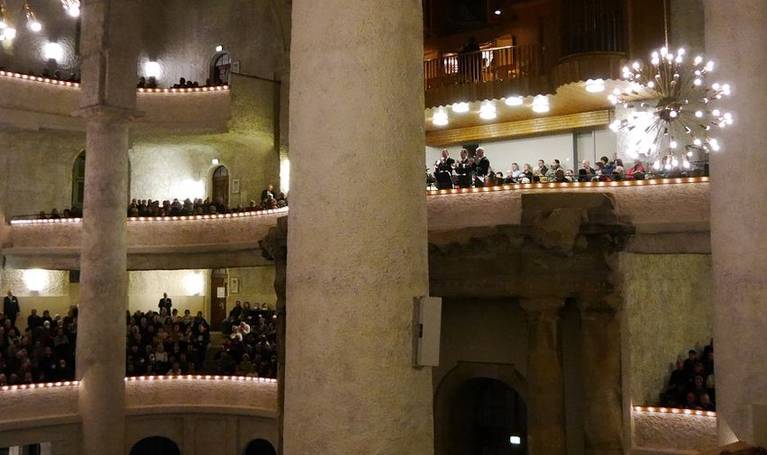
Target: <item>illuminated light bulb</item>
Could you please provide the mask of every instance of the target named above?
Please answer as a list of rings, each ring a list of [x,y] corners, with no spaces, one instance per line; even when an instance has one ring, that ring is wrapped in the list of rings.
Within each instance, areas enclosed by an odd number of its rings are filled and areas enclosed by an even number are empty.
[[[510,96],[512,97],[507,97],[504,102],[508,106],[521,106],[524,102],[524,98],[520,96]]]
[[[683,168],[686,169],[690,169],[691,165],[689,161],[686,158],[683,162]]]
[[[154,61],[148,61],[143,64],[144,73],[145,77],[150,78],[152,77],[156,79],[160,79],[162,72],[162,67],[158,62]]]
[[[653,169],[656,170],[660,170],[661,168],[661,164],[659,160],[656,160],[653,164]]]
[[[712,138],[708,140],[708,143],[712,150],[714,151],[718,151],[720,150],[720,146],[717,140],[717,139]]]
[[[702,141],[698,138],[696,138],[693,140],[693,144],[696,146],[700,147],[702,145]]]
[[[715,64],[713,61],[708,61],[704,68],[707,72],[710,72],[714,70]]]
[[[722,114],[721,113],[719,109],[715,109],[712,111],[712,115],[716,116],[714,117],[718,117]]]
[[[217,52],[221,52],[223,51],[223,47],[222,45],[218,45],[215,47],[215,51]]]
[[[647,85],[649,88],[653,88],[655,87],[655,83],[653,81],[649,81],[647,84]]]
[[[499,9],[498,9],[494,11],[494,13],[496,16],[500,16],[502,13],[503,12]]]
[[[717,83],[712,84],[712,89],[719,91],[721,89],[721,85],[717,82]]]
[[[490,102],[486,102],[481,106],[479,115],[481,119],[488,120],[494,120],[497,116],[495,105]]]
[[[537,113],[544,113],[549,112],[550,108],[548,97],[543,95],[537,95],[534,99],[532,105],[532,110]]]
[[[619,101],[619,100],[617,96],[613,94],[612,94],[608,96],[608,100],[612,103],[610,104],[617,105]]]
[[[15,28],[11,27],[12,26],[8,26],[2,30],[2,40],[4,40],[11,41],[15,39],[17,33]]]
[[[587,92],[592,93],[599,93],[605,91],[605,84],[603,79],[588,79],[585,86]]]
[[[449,121],[447,112],[443,109],[439,109],[434,112],[432,119],[432,124],[439,127],[448,125]]]
[[[654,59],[655,59],[659,58],[659,54],[658,51],[654,51],[651,53],[651,57]]]
[[[688,151],[686,154],[686,155],[688,158],[693,156],[693,152],[692,151]]]
[[[672,140],[669,145],[671,149],[676,149],[678,147],[678,143],[674,140]]]
[[[651,64],[655,66],[658,66],[660,63],[660,59],[656,57],[653,57],[651,60]]]
[[[695,112],[695,117],[698,118],[702,118],[703,116],[703,112],[699,110]]]
[[[702,79],[698,78],[694,79],[693,83],[695,86],[699,86],[702,85]]]
[[[672,165],[670,163],[666,163],[664,167],[665,171],[666,169],[667,171],[672,169]]]
[[[676,168],[677,166],[678,168],[679,163],[678,159],[674,157],[671,162],[671,165]]]
[[[465,113],[469,111],[470,109],[469,103],[465,102],[459,102],[453,104],[452,107],[453,112],[458,113]]]
[[[622,125],[622,122],[619,120],[614,120],[609,126],[609,127],[612,131],[617,132],[619,131]]]
[[[675,63],[682,63],[683,61],[683,57],[680,55],[678,55],[675,59]],[[678,75],[674,75],[677,77],[678,77]]]
[[[27,21],[27,27],[31,32],[36,33],[40,32],[42,29],[42,24],[38,21],[34,19]]]
[[[731,94],[731,88],[729,84],[723,84],[721,88],[722,88],[722,93],[728,96]]]
[[[680,47],[677,51],[677,55],[682,56],[686,54],[686,52],[685,48]]]
[[[62,61],[65,53],[64,48],[62,45],[56,42],[48,42],[43,46],[42,51],[43,56],[46,61],[51,60],[58,62]]]
[[[664,57],[668,54],[668,50],[666,46],[660,48],[660,55]]]
[[[673,110],[669,113],[670,118],[676,118],[678,115],[677,111]]]
[[[694,58],[694,65],[698,65],[703,61],[703,57],[700,55],[699,55]]]
[[[637,61],[635,61],[632,65],[632,67],[633,69],[638,71],[641,67],[640,63]]]

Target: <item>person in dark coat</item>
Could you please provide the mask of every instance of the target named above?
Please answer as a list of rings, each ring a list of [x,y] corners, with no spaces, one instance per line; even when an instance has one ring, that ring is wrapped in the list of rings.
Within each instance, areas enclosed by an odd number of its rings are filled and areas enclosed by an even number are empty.
[[[163,293],[163,298],[161,298],[158,305],[160,310],[161,315],[164,307],[166,310],[166,315],[169,316],[171,315],[172,301],[172,299],[168,297],[167,293]]]
[[[19,302],[17,297],[13,295],[12,291],[8,289],[7,295],[4,299],[3,308],[3,312],[7,319],[9,319],[15,327],[17,317],[20,311],[20,307]]]

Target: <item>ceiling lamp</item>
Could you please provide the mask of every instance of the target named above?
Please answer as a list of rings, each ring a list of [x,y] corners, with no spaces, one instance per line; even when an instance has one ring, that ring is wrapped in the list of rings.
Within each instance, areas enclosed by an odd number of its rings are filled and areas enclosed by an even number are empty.
[[[62,5],[67,14],[71,17],[76,18],[80,16],[80,0],[61,0]]]
[[[28,1],[25,1],[24,5],[24,9],[26,18],[26,24],[28,29],[32,32],[37,33],[42,30],[42,24],[37,20],[35,15],[30,6]]]
[[[480,118],[486,120],[492,120],[497,117],[497,113],[495,105],[491,102],[484,102],[481,107],[479,114]]]
[[[549,101],[547,96],[543,95],[537,95],[534,99],[532,104],[532,108],[533,112],[540,113],[546,113],[550,111],[550,106]]]
[[[448,125],[449,121],[448,114],[444,109],[438,109],[433,113],[432,122],[434,126],[440,127]]]
[[[505,100],[505,104],[510,107],[521,106],[524,102],[524,98],[520,96],[510,96],[512,97],[507,97]]]
[[[465,113],[469,111],[470,109],[469,103],[465,102],[459,102],[453,104],[452,107],[453,112],[458,113]]]
[[[498,9],[497,8],[494,12],[494,13],[496,16],[500,16],[502,14],[502,10]]]
[[[605,83],[603,79],[588,79],[585,86],[587,92],[592,93],[599,93],[605,91]]]
[[[617,89],[607,98],[615,105],[620,104],[629,111],[626,118],[613,121],[609,128],[627,135],[629,145],[628,152],[632,158],[643,156],[654,159],[653,169],[690,168],[688,159],[693,151],[708,152],[721,150],[721,145],[713,135],[714,128],[724,128],[733,124],[733,114],[721,110],[716,106],[722,98],[731,94],[730,84],[716,83],[709,85],[705,82],[715,67],[713,60],[706,63],[701,55],[690,61],[686,59],[683,47],[675,53],[665,48],[652,52],[649,65],[636,62],[623,68],[623,78],[631,83],[624,91]]]
[[[12,41],[16,36],[16,29],[11,25],[7,19],[7,15],[5,6],[4,2],[0,0],[0,42],[7,41]]]

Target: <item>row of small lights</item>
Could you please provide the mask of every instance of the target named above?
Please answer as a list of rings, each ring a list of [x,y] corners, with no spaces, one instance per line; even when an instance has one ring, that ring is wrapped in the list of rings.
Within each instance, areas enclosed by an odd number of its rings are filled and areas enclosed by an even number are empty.
[[[548,113],[550,109],[549,97],[545,95],[538,95],[533,98],[531,105],[532,111],[539,114]],[[485,101],[480,105],[479,117],[484,120],[493,120],[497,118],[497,110],[495,104],[491,101]],[[439,127],[447,126],[449,122],[449,118],[447,110],[443,108],[439,108],[433,113],[432,120],[432,125]],[[585,84],[586,91],[590,93],[599,93],[605,91],[605,82],[601,79],[589,79]],[[523,96],[511,96],[503,99],[504,103],[510,107],[518,107],[524,105],[525,101]],[[459,102],[451,105],[451,110],[457,114],[464,114],[470,111],[470,105],[466,102]]]
[[[180,93],[203,92],[212,92],[229,91],[229,85],[223,85],[221,86],[209,86],[201,87],[179,88],[137,88],[138,93]],[[80,83],[47,78],[31,75],[4,71],[0,71],[0,76],[56,85],[76,88],[80,87]]]
[[[125,377],[125,382],[169,381],[172,380],[195,380],[237,382],[242,382],[276,384],[278,380],[271,378],[236,376],[208,375],[171,375],[167,376],[157,375],[158,376],[151,375],[149,376]],[[13,385],[8,385],[0,387],[0,391],[7,391],[28,390],[49,388],[78,387],[81,381],[74,380],[72,381],[53,382]]]
[[[569,182],[559,183],[555,182],[543,183],[515,184],[509,184],[489,187],[450,189],[431,190],[427,191],[427,195],[435,195],[458,194],[502,191],[534,189],[588,188],[599,187],[617,187],[674,184],[693,183],[705,183],[710,181],[709,177],[681,177],[677,178],[672,178],[641,180],[630,180],[606,182]]]
[[[717,413],[714,411],[709,411],[685,409],[663,407],[643,406],[634,406],[634,411],[642,413],[660,413],[692,416],[717,417]]]
[[[132,223],[141,222],[178,221],[204,220],[264,216],[285,213],[289,210],[286,206],[282,208],[263,210],[251,212],[228,213],[224,214],[206,215],[174,216],[152,217],[129,217],[127,221]],[[11,220],[11,225],[40,224],[64,224],[81,223],[83,218],[62,218],[60,219],[43,219],[21,220]]]

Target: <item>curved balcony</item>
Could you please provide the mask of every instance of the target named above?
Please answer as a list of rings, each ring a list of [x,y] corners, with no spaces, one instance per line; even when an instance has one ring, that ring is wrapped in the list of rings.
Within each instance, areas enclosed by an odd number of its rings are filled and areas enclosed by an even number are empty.
[[[634,252],[655,253],[709,253],[709,180],[706,176],[626,182],[548,183],[511,185],[461,190],[429,191],[427,201],[430,242],[450,241],[455,232],[497,226],[514,226],[522,223],[525,195],[550,194],[551,204],[567,207],[574,193],[606,193],[610,195],[622,222],[631,226],[634,232],[628,241],[627,249]],[[128,223],[128,262],[130,270],[180,269],[260,266],[268,263],[263,257],[259,242],[277,222],[278,218],[288,214],[288,208],[273,211],[200,217],[176,217],[133,219]],[[7,232],[1,238],[6,238],[2,251],[7,267],[70,270],[78,269],[82,225],[79,219],[63,220],[19,220],[4,228]]]
[[[468,101],[503,98],[512,93],[520,95],[531,95],[550,92],[552,88],[548,81],[544,67],[544,48],[538,44],[525,46],[509,46],[492,48],[470,53],[450,53],[424,62],[424,79],[426,107],[452,104],[458,101]]]
[[[47,129],[71,131],[84,131],[84,122],[71,114],[79,108],[80,84],[8,72],[0,71],[0,125],[30,130]],[[133,123],[134,130],[145,132],[214,133],[226,131],[231,111],[231,95],[228,86],[185,89],[137,89],[137,110],[144,114]]]
[[[175,442],[183,453],[242,453],[244,447],[253,439],[265,439],[275,444],[277,433],[276,423],[277,387],[276,381],[256,378],[195,376],[168,377],[168,376],[126,378],[126,443],[128,448],[145,437],[158,436],[165,437]],[[79,453],[80,417],[78,413],[78,395],[82,389],[77,381],[62,383],[3,387],[0,391],[0,447],[47,442],[53,446],[53,453],[67,455]],[[221,439],[213,437],[221,432],[233,435],[224,442],[228,447],[211,452],[207,444],[211,441],[220,443]]]
[[[286,214],[287,208],[260,212],[186,217],[132,218],[128,224],[128,265],[130,270],[141,270],[238,267],[258,266],[268,264],[262,255],[259,242],[276,222],[277,218]],[[79,256],[82,228],[81,218],[55,220],[18,220],[11,224],[8,242],[3,252],[9,266],[16,268],[40,268],[64,270],[79,270]]]

